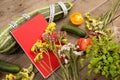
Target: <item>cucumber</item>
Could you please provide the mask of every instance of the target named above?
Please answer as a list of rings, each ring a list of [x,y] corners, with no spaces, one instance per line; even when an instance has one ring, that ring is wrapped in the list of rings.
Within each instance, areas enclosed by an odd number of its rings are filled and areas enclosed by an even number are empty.
[[[19,47],[19,46],[10,33],[10,31],[14,28],[8,25],[6,26],[1,28],[0,31],[0,53],[10,54],[14,52],[15,52],[15,49],[16,51]],[[49,6],[47,6],[47,7],[39,9],[37,9],[29,13],[28,14],[32,17],[36,15],[38,13],[39,13],[43,14],[47,21],[48,20],[49,20],[50,15],[49,17],[50,10],[49,12]],[[56,3],[55,6],[55,14],[54,21],[59,19],[63,18],[63,12],[60,6]],[[19,25],[25,22],[27,20],[25,18],[21,16],[22,17],[20,17],[16,20],[14,21]],[[72,4],[69,2],[63,4],[67,5],[66,6],[68,10],[68,11],[72,8]]]
[[[16,73],[20,71],[20,67],[17,65],[6,61],[0,60],[0,71],[8,72],[12,73]]]
[[[77,27],[69,25],[63,25],[61,28],[61,30],[63,30],[69,33],[75,34],[76,35],[80,37],[86,37],[87,33],[83,30]]]

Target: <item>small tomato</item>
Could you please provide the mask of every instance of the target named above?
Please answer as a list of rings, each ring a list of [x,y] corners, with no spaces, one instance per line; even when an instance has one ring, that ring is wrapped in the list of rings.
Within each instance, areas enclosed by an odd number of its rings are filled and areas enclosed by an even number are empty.
[[[89,38],[80,38],[77,42],[78,47],[79,45],[79,50],[84,51],[86,51],[86,48],[87,46],[92,44],[92,40]]]
[[[74,12],[74,13],[70,15],[70,19],[71,21],[74,25],[78,25],[82,24],[84,20],[82,15],[80,15],[82,14],[78,12]]]

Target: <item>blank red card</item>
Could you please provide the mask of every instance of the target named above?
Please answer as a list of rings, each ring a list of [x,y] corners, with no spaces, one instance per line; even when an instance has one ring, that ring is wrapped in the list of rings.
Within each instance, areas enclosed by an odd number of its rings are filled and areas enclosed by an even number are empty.
[[[21,25],[11,31],[11,33],[15,39],[27,55],[34,64],[39,71],[43,76],[45,78],[46,78],[54,71],[60,66],[58,61],[54,54],[52,53],[50,53],[50,61],[47,55],[46,54],[42,55],[45,57],[40,61],[38,62],[34,62],[35,54],[31,52],[31,48],[36,41],[40,39],[41,39],[42,35],[43,34],[45,30],[48,25],[48,24],[43,15],[41,14],[39,14],[37,15],[23,24],[24,25]],[[50,66],[51,63],[52,69]]]

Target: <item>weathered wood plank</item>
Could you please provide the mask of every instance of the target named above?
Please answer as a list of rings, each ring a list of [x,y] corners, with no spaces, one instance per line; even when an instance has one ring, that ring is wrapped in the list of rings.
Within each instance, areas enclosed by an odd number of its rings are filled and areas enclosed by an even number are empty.
[[[60,0],[54,0],[55,1],[51,0],[0,0],[0,27],[1,27],[9,23],[16,18],[20,16],[24,13],[26,13],[38,8],[41,8],[47,5],[54,3],[59,1]],[[74,12],[81,12],[84,16],[84,14],[89,11],[93,14],[92,15],[98,16],[107,10],[111,5],[112,4],[107,1],[109,0],[77,0],[74,2],[74,6],[73,8],[67,17],[57,22],[57,29],[59,30],[63,24],[71,24],[69,20],[69,15]],[[25,52],[19,51],[21,52],[17,51],[19,52],[14,52],[17,54],[8,55],[4,55],[0,54],[0,59],[15,63],[16,64],[20,65],[22,67],[28,67],[31,62],[28,57],[23,53]],[[84,66],[81,71],[81,80],[86,80],[84,79],[88,78],[92,80],[95,78],[95,79],[100,80],[106,80],[105,78],[98,75],[91,74],[93,75],[89,77],[86,76],[88,75],[84,74],[87,72],[87,67],[88,66]],[[35,67],[35,71],[36,75],[34,80],[52,80],[51,75],[48,79],[44,79],[41,74],[40,74],[36,68]],[[71,34],[68,34],[67,39],[68,37],[69,42],[74,43],[74,45],[79,37],[75,36]],[[115,26],[119,26],[120,28],[119,21],[120,23],[120,18],[118,18],[113,22]],[[4,78],[5,73],[1,73],[0,71],[0,80],[3,76]],[[82,27],[80,28],[85,29],[85,25],[84,24],[77,27]],[[86,65],[88,64],[88,61],[86,61],[85,64]],[[57,72],[56,70],[56,73],[60,75],[58,70]],[[61,1],[65,1],[65,2],[69,0],[61,0]],[[118,15],[120,12],[120,11],[117,13]],[[70,0],[68,1],[72,1],[74,0]],[[56,80],[58,80],[57,78]]]

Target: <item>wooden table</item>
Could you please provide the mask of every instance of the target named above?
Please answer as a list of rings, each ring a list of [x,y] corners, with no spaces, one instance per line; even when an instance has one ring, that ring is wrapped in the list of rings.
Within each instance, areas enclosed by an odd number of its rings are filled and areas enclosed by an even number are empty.
[[[24,13],[26,13],[38,8],[41,8],[48,5],[59,1],[59,0],[0,0],[0,27],[4,26],[14,19],[20,16]],[[110,8],[111,4],[112,3],[108,0],[76,0],[74,3],[74,5],[72,9],[67,17],[56,22],[57,24],[57,29],[59,30],[62,25],[65,24],[70,24],[69,19],[69,15],[73,12],[80,12],[84,15],[87,12],[91,12],[93,16],[98,16],[103,13],[109,8]],[[19,50],[14,53],[15,54],[10,55],[6,55],[0,54],[0,59],[14,63],[20,65],[22,67],[28,67],[31,62],[24,52],[21,50]],[[93,74],[89,77],[85,74],[87,70],[87,66],[88,62],[85,62],[86,66],[84,66],[81,70],[81,80],[86,80],[86,78],[90,78],[88,79],[90,80],[108,80],[102,76]],[[48,79],[44,79],[35,67],[34,73],[35,71],[35,76],[34,80],[52,80],[52,79],[50,76]],[[118,17],[113,21],[113,25],[119,27],[120,27],[120,17],[117,15],[120,15],[120,10],[119,11],[116,15]],[[76,40],[80,37],[73,36],[75,35],[69,35],[68,33],[68,37],[67,35],[69,42],[70,42],[75,44]],[[0,80],[5,76],[5,73],[1,73],[0,71]],[[74,0],[60,0],[66,2],[67,1],[73,2],[72,1]],[[80,27],[84,29],[85,29],[84,23],[83,25],[79,26]],[[59,75],[59,71],[60,70],[56,71]]]

